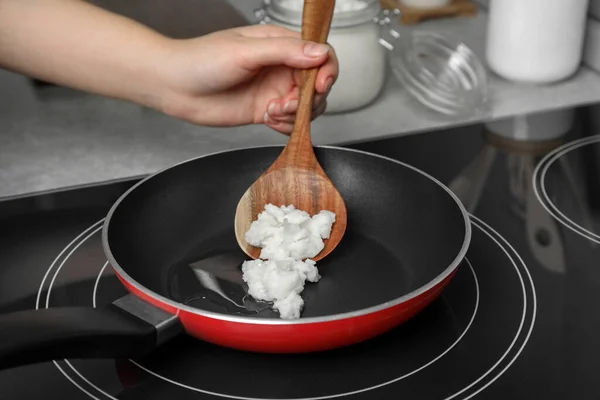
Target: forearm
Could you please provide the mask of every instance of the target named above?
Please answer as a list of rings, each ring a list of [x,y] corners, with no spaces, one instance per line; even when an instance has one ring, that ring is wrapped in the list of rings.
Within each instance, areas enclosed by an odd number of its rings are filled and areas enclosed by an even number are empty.
[[[124,17],[111,13],[80,0],[0,0],[0,66],[29,76],[101,95],[122,99],[161,109],[160,98],[162,75],[159,71],[161,62],[167,55],[168,39],[144,26]]]

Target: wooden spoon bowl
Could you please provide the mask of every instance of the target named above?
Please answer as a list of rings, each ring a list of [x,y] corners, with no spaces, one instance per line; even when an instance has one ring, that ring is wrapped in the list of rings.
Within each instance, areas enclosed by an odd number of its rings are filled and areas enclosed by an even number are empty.
[[[261,249],[248,244],[245,239],[245,234],[259,214],[264,211],[264,206],[270,203],[276,206],[291,205],[312,215],[318,214],[321,210],[327,210],[337,214],[329,239],[325,240],[324,249],[312,259],[317,261],[328,255],[340,242],[345,232],[347,223],[347,214],[345,204],[340,194],[326,174],[317,160],[311,141],[310,130],[311,113],[318,68],[300,71],[300,90],[299,103],[295,125],[285,148],[276,160],[249,188],[241,198],[236,209],[235,222],[235,232],[238,243],[243,251],[254,260],[259,257]],[[334,9],[335,0],[305,0],[302,25],[302,39],[326,44]]]

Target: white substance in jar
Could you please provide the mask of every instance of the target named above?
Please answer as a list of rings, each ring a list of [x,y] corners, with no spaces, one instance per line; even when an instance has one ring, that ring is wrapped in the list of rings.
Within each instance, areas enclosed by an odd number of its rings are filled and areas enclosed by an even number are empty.
[[[334,13],[332,24],[328,38],[328,42],[335,50],[339,63],[339,71],[338,78],[328,97],[326,113],[334,113],[351,111],[365,106],[375,100],[381,92],[385,81],[387,50],[379,44],[380,34],[380,27],[369,16],[380,9],[377,0],[337,0]],[[336,17],[340,17],[350,13],[364,13],[367,17],[357,23],[347,26],[336,26]],[[270,18],[269,23],[280,25],[292,30],[300,31],[301,19],[295,20],[291,23],[274,18]],[[279,0],[281,7],[300,12],[303,8],[303,0]]]
[[[321,278],[314,260],[309,259],[319,253],[324,247],[323,239],[329,238],[332,226],[335,221],[335,213],[324,210],[312,217],[304,211],[296,209],[293,205],[278,207],[268,203],[265,209],[251,225],[245,236],[246,241],[253,246],[262,247],[260,259],[245,261],[242,266],[243,279],[248,285],[250,295],[257,300],[273,302],[273,309],[278,311],[282,319],[292,319],[299,318],[304,302],[300,295],[304,288],[306,281],[316,282]]]
[[[334,11],[334,13],[363,10],[367,8],[368,3],[363,0],[336,0]],[[296,11],[302,11],[304,4],[304,0],[281,0],[279,3],[284,7]]]
[[[338,78],[327,99],[328,104],[326,112],[331,113],[349,111],[362,107],[372,102],[380,93],[384,83],[386,67],[386,50],[377,42],[380,36],[378,27],[371,22],[363,25],[335,30],[329,38],[329,42],[335,50],[340,66]]]

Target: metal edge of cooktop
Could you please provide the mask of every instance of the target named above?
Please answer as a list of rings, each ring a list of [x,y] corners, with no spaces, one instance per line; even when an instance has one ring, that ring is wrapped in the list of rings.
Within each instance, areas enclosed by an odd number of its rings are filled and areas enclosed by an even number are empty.
[[[143,175],[136,175],[128,177],[114,179],[103,181],[92,182],[79,184],[53,189],[44,190],[9,196],[4,197],[0,197],[0,205],[10,202],[15,201],[33,199],[44,197],[67,195],[80,190],[93,190],[98,188],[107,187],[120,184],[126,184],[130,182],[134,184],[150,175],[146,174]]]

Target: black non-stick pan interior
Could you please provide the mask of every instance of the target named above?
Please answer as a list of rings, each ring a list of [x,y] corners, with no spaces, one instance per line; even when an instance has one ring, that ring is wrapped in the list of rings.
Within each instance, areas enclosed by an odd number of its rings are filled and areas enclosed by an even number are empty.
[[[237,307],[243,300],[239,295],[240,263],[247,258],[239,248],[235,239],[233,225],[236,206],[241,196],[253,182],[275,159],[281,151],[281,147],[264,147],[231,151],[192,160],[159,173],[137,187],[124,198],[110,218],[107,238],[113,257],[129,276],[148,289],[177,302],[215,312],[277,318],[277,314],[267,310],[256,314]],[[302,317],[316,317],[353,311],[378,305],[401,297],[432,281],[451,265],[463,247],[466,227],[463,214],[450,194],[429,178],[405,165],[377,156],[351,150],[331,148],[316,148],[317,157],[345,200],[348,213],[348,226],[345,236],[336,250],[317,264],[323,279],[317,284],[307,283],[302,295],[306,302]],[[205,288],[216,282],[219,293]],[[199,275],[192,270],[198,266],[203,272]]]

